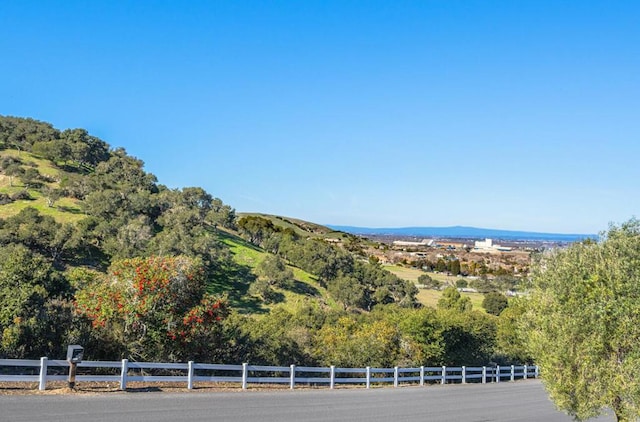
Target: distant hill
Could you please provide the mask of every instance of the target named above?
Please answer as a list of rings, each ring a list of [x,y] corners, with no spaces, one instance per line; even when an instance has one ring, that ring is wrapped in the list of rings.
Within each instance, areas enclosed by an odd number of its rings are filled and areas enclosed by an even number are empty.
[[[579,241],[588,238],[597,238],[596,234],[570,234],[548,233],[504,230],[480,228],[460,226],[442,227],[415,227],[393,228],[371,228],[347,226],[325,225],[334,230],[342,231],[357,235],[377,235],[400,236],[430,237],[443,238],[458,238],[481,239],[488,238],[497,239],[520,240],[552,241],[571,242]]]
[[[326,239],[340,239],[344,240],[352,236],[347,232],[343,230],[335,230],[327,226],[295,218],[274,215],[262,213],[237,213],[238,218],[251,216],[264,218],[271,221],[276,226],[292,229],[300,236],[305,237],[310,237]]]

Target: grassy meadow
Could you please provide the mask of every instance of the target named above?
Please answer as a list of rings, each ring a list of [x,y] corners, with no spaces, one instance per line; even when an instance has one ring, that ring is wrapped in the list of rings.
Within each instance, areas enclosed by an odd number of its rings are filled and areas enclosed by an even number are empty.
[[[29,207],[37,209],[41,214],[53,217],[58,223],[65,223],[76,222],[84,218],[84,215],[78,201],[72,198],[61,198],[55,202],[52,207],[48,206],[46,199],[38,189],[28,188],[27,191],[32,199],[24,200],[20,200],[0,206],[0,218],[6,218],[17,214],[23,209]],[[53,179],[60,179],[63,171],[55,167],[50,161],[38,158],[28,153],[15,150],[6,150],[0,152],[0,158],[7,156],[19,158],[24,165],[33,166],[41,175],[49,177]],[[26,188],[21,180],[17,176],[12,178],[5,175],[0,175],[0,193],[11,195],[21,192]],[[44,183],[54,188],[58,186],[57,182]]]
[[[413,282],[417,284],[420,276],[424,274],[428,274],[433,279],[441,281],[445,286],[450,285],[454,286],[458,277],[433,272],[429,273],[413,268],[409,268],[395,265],[385,265],[384,268],[402,279]],[[442,290],[424,289],[420,288],[417,297],[418,301],[425,306],[436,307],[438,301],[442,295]],[[473,305],[473,309],[485,311],[482,307],[482,302],[485,296],[481,293],[461,292],[461,294],[470,298]]]

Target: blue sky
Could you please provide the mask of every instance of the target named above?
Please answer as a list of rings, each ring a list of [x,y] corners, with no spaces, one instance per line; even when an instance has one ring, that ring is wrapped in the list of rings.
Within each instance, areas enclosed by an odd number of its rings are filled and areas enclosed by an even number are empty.
[[[200,186],[240,211],[272,213],[327,224],[381,227],[466,225],[491,228],[569,233],[595,233],[640,213],[640,2],[634,1],[298,1],[8,1],[0,8],[0,114],[29,117],[50,122],[60,129],[80,127],[143,160],[146,168],[168,187]]]

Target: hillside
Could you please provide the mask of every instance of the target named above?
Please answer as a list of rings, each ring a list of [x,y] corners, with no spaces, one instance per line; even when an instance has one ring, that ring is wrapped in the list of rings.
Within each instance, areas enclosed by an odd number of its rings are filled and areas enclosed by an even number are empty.
[[[224,276],[210,282],[211,291],[222,291],[227,292],[231,304],[243,313],[254,314],[263,314],[278,305],[283,305],[286,310],[294,311],[298,307],[310,301],[314,301],[337,309],[338,305],[329,295],[326,289],[320,285],[316,277],[303,270],[289,265],[294,275],[294,280],[290,286],[280,287],[275,287],[275,293],[279,301],[275,303],[266,303],[249,294],[251,283],[255,280],[254,269],[270,255],[260,248],[249,243],[232,231],[227,231],[220,234],[222,242],[228,246],[235,262],[239,266],[234,275],[228,273]]]
[[[218,236],[222,243],[229,248],[236,266],[227,268],[226,272],[216,279],[209,280],[209,292],[224,292],[229,298],[232,307],[243,313],[261,315],[278,305],[282,305],[287,309],[294,309],[307,301],[316,301],[332,308],[339,308],[338,304],[319,281],[317,277],[299,268],[289,265],[295,277],[294,284],[288,288],[274,287],[274,299],[270,304],[250,293],[251,284],[256,280],[255,269],[269,254],[261,248],[250,243],[242,238],[237,230],[227,229],[218,231]],[[40,180],[26,179],[20,174],[13,177],[0,173],[0,194],[18,199],[0,205],[0,219],[14,216],[27,207],[35,208],[40,214],[52,217],[57,223],[76,223],[88,216],[83,210],[83,202],[76,198],[65,196],[61,182],[73,177],[74,173],[57,166],[50,161],[41,158],[31,153],[14,149],[0,150],[0,161],[18,163],[23,175],[27,170],[40,176]],[[334,242],[351,244],[360,240],[352,235],[299,219],[258,213],[240,213],[237,218],[250,217],[259,217],[272,222],[274,226],[284,230],[293,230],[298,237],[322,239]],[[434,291],[422,291],[417,297],[420,302],[428,306],[434,306],[441,293]],[[399,268],[387,267],[390,271],[405,280],[415,283],[414,276],[408,277]],[[61,192],[52,200],[43,193],[43,189]]]
[[[285,229],[289,229],[294,230],[299,236],[311,236],[326,239],[333,239],[346,240],[352,236],[345,232],[337,230],[318,224],[294,218],[273,215],[258,213],[238,213],[238,217],[248,217],[246,216],[260,217],[271,221],[274,225],[279,226]]]
[[[67,179],[71,173],[55,166],[50,161],[39,158],[30,153],[9,149],[0,152],[0,162],[5,163],[10,162],[19,163],[19,168],[25,172],[29,171],[36,172],[38,176],[25,179],[22,175],[14,175],[0,174],[0,194],[4,199],[0,205],[0,218],[5,218],[15,215],[26,207],[36,208],[42,214],[52,216],[57,222],[76,222],[83,218],[80,201],[71,197],[60,197],[50,204],[51,198],[44,193],[42,189],[59,189],[61,180]],[[26,198],[9,201],[11,197],[20,198],[24,192],[28,194]],[[6,168],[7,164],[2,167]]]
[[[4,195],[6,203],[0,204],[0,218],[6,219],[15,216],[28,207],[36,209],[40,214],[52,217],[57,223],[76,223],[88,217],[84,210],[83,201],[73,197],[65,196],[62,182],[74,176],[73,172],[67,171],[31,153],[14,149],[0,150],[0,162],[11,162],[18,169],[16,177],[0,173],[0,195]],[[333,306],[337,306],[314,276],[298,268],[291,267],[295,277],[294,284],[290,289],[276,288],[274,293],[277,300],[272,303],[265,303],[249,293],[249,289],[255,278],[255,269],[265,258],[268,254],[260,248],[252,245],[240,237],[236,230],[220,230],[217,234],[221,242],[229,248],[236,266],[229,266],[224,274],[217,279],[209,281],[209,291],[213,293],[223,292],[228,295],[232,306],[244,313],[259,314],[267,312],[277,304],[282,304],[287,308],[294,308],[305,301],[314,300]],[[324,235],[334,232],[326,228],[299,220],[293,220],[272,216],[274,222],[284,227],[295,227],[299,236]],[[59,191],[53,200],[45,194],[49,191]],[[30,178],[23,176],[28,170],[37,176]]]
[[[64,357],[66,344],[84,344],[87,358],[110,360],[125,358],[140,361],[193,361],[287,365],[364,366],[484,364],[491,360],[505,362],[518,357],[520,350],[498,340],[497,317],[472,310],[467,298],[459,296],[456,289],[445,291],[447,300],[436,309],[419,307],[415,282],[390,273],[371,252],[380,246],[361,238],[297,219],[261,214],[237,214],[231,206],[197,186],[170,190],[144,169],[144,162],[80,129],[58,130],[46,122],[0,115],[0,358]],[[503,323],[512,326],[512,318]]]
[[[185,255],[202,260],[209,273],[209,292],[228,296],[233,307],[248,313],[263,313],[280,303],[314,300],[326,306],[369,309],[377,303],[413,302],[411,285],[383,271],[359,262],[359,240],[354,236],[334,231],[320,225],[296,219],[256,214],[236,215],[234,209],[198,187],[170,190],[160,184],[155,176],[144,171],[142,160],[129,156],[123,148],[114,148],[82,129],[57,130],[49,124],[35,120],[0,116],[0,195],[0,216],[19,225],[26,218],[48,226],[49,237],[37,252],[54,252],[54,267],[67,273],[76,268],[88,267],[104,273],[117,260],[156,255]],[[278,275],[262,273],[286,272],[288,279],[276,281]],[[56,232],[69,232],[65,239],[57,238]],[[268,263],[281,269],[263,269]],[[347,279],[355,271],[356,276]]]

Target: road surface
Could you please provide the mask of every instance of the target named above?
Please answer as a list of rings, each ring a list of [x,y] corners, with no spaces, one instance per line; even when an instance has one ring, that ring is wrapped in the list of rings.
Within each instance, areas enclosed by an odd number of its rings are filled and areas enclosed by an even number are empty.
[[[548,398],[540,382],[535,379],[513,383],[452,385],[440,386],[362,389],[307,389],[268,391],[204,392],[195,390],[182,393],[144,392],[117,392],[94,394],[0,396],[0,421],[15,422],[101,422],[126,421],[130,422],[221,421],[260,421],[264,422],[311,421],[395,421],[467,421],[471,422],[508,421],[571,421],[571,418],[556,410]],[[614,421],[613,417],[603,417],[597,421]]]

